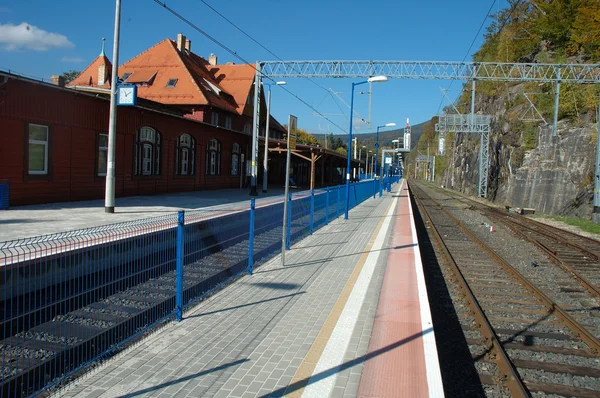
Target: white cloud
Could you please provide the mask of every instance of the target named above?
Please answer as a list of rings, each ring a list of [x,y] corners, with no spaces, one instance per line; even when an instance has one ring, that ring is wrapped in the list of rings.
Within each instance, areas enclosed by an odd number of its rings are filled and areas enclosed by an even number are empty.
[[[57,33],[53,33],[45,31],[27,23],[24,22],[18,25],[8,24],[0,24],[0,44],[4,44],[4,49],[9,50],[15,50],[23,48],[38,51],[46,51],[52,48],[69,48],[74,47],[74,44],[68,40],[66,36]]]
[[[84,59],[80,57],[75,57],[63,56],[61,59],[62,62],[69,63],[80,63],[84,61]]]

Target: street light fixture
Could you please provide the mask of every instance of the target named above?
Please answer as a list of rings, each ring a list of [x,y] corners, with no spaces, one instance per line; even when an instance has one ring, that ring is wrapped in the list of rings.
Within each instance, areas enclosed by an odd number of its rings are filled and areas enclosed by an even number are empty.
[[[263,168],[263,187],[262,192],[265,193],[267,192],[268,178],[267,180],[268,158],[269,134],[270,111],[271,93],[271,87],[273,84],[278,85],[286,85],[286,81],[279,81],[275,83],[262,83],[268,86],[267,107],[267,114],[265,134],[265,146]]]
[[[351,149],[352,133],[353,111],[354,91],[355,86],[356,86],[368,83],[385,82],[389,79],[387,76],[380,75],[371,77],[364,81],[357,83],[352,83],[351,101],[350,110],[350,121],[348,138],[347,147],[347,156],[346,179],[346,197],[345,214],[344,219],[348,220],[350,190],[349,186],[350,182]]]

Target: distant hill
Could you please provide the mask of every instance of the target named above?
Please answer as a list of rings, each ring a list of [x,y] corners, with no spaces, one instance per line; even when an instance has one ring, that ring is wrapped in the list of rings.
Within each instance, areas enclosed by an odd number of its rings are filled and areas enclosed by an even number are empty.
[[[399,129],[389,130],[380,130],[379,135],[379,142],[380,148],[384,146],[391,146],[391,141],[404,135],[404,128]],[[376,140],[376,132],[366,133],[353,133],[353,138],[357,137],[360,145],[363,145],[369,148],[374,148]],[[411,127],[411,149],[414,148],[423,133],[423,125],[428,122],[424,122]],[[324,146],[326,138],[330,134],[311,134]],[[334,138],[341,138],[345,146],[348,138],[347,134],[335,134]]]

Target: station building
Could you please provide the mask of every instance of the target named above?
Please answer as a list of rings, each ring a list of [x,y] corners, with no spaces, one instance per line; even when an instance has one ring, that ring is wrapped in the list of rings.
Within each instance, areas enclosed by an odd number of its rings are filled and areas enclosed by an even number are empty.
[[[118,76],[124,83],[137,85],[138,101],[136,107],[118,107],[115,168],[116,196],[145,195],[211,189],[242,188],[249,184],[247,168],[251,147],[255,69],[253,65],[218,64],[216,55],[211,54],[207,60],[193,53],[190,41],[180,34],[176,40],[165,39],[119,67]],[[71,82],[65,86],[61,77],[53,75],[51,83],[34,80],[0,70],[0,180],[9,180],[11,205],[16,205],[96,199],[104,198],[108,140],[109,105],[112,65],[102,49],[102,53]],[[339,184],[345,174],[346,156],[317,146],[299,145],[293,152],[293,173],[297,184],[308,188]],[[285,128],[270,115],[269,142],[269,184],[283,185],[285,176]],[[262,167],[266,108],[263,104],[261,111],[259,163]]]

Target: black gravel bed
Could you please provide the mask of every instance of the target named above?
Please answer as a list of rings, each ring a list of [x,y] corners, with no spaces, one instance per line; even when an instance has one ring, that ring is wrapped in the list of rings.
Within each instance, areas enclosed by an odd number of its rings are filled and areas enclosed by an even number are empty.
[[[573,282],[572,276],[548,261],[540,251],[529,243],[517,237],[507,228],[484,216],[481,211],[477,211],[448,197],[445,193],[421,185],[420,188],[434,199],[446,206],[449,211],[500,256],[534,284],[548,297],[555,302],[565,306],[565,311],[580,322],[588,326],[590,332],[600,338],[600,302]],[[468,279],[470,274],[480,280],[476,283],[484,286],[475,289],[492,321],[493,327],[512,331],[506,334],[499,333],[500,341],[539,346],[558,347],[589,351],[587,345],[572,335],[568,328],[557,323],[558,319],[552,315],[545,316],[525,313],[530,310],[543,308],[542,304],[494,303],[488,299],[519,300],[518,295],[527,291],[515,284],[506,284],[506,292],[514,293],[515,297],[497,295],[493,292],[502,293],[504,283],[492,283],[493,287],[486,289],[484,279],[493,280],[497,278],[507,280],[513,277],[494,270],[487,271],[474,253],[466,253],[461,260],[470,260],[476,270],[463,270]],[[526,369],[518,368],[519,372],[524,380],[542,384],[556,384],[598,391],[600,397],[600,377],[576,376],[565,373],[546,372],[540,369]],[[510,350],[511,354],[516,352],[515,359],[593,369],[600,369],[600,359],[574,355],[570,356],[551,353],[522,350]],[[468,239],[454,232],[449,226],[452,222],[441,215],[435,216],[435,208],[430,215],[435,223],[440,222],[442,226],[438,228],[443,235],[452,236],[452,244],[460,249],[464,246],[457,241]],[[526,331],[544,334],[563,334],[568,339],[545,338],[541,336],[527,335]],[[521,296],[520,301],[538,301],[530,292]],[[477,334],[470,330],[465,330],[464,337],[471,339],[476,338]],[[519,322],[497,321],[493,318],[519,318]],[[480,362],[476,366],[480,373],[484,370]],[[486,396],[496,396],[494,392],[489,393],[484,389]],[[490,232],[489,225],[494,225],[496,231]],[[552,395],[535,393],[535,397]],[[455,304],[457,301],[452,294],[452,300]],[[432,202],[424,201],[426,206]],[[462,315],[462,311],[456,311]]]

